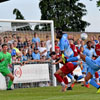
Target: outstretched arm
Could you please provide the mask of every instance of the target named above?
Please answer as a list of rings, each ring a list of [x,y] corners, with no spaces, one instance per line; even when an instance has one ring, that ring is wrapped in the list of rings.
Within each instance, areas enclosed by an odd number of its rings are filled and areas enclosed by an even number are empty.
[[[55,65],[60,63],[61,61],[62,63],[62,58],[59,59],[59,60],[51,64],[55,64]]]
[[[77,57],[72,57],[65,60],[68,62],[78,61],[80,58],[80,56],[75,56]]]

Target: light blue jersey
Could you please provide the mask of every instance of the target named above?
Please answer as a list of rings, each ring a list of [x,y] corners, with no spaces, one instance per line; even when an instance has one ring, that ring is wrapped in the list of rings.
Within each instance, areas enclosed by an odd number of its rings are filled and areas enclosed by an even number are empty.
[[[85,58],[86,62],[89,67],[88,68],[88,72],[90,72],[93,76],[94,73],[100,69],[100,56],[95,60],[94,60],[88,57]]]
[[[100,56],[95,60],[93,60],[95,64],[96,63],[100,68]]]
[[[38,38],[33,38],[32,41],[32,43],[40,42],[40,38],[36,37]]]
[[[22,56],[22,61],[27,61],[28,59],[28,57],[23,55]]]
[[[96,49],[90,48],[92,49],[85,48],[83,52],[83,54],[91,58],[94,56],[92,55],[97,56],[95,50]]]
[[[85,47],[83,53],[85,55],[91,58],[94,56],[92,55],[96,56],[96,54],[95,49],[91,48],[92,49],[88,49],[87,47]],[[87,73],[88,68],[88,64],[85,62],[83,62],[83,68],[82,72],[86,72]]]
[[[64,51],[64,55],[67,57],[73,57],[74,56],[74,52],[73,51],[70,47],[70,45],[68,39],[67,40],[68,35],[67,34],[63,34],[61,40],[60,38],[59,46],[61,51]]]
[[[32,54],[32,58],[35,60],[40,60],[40,54],[38,52],[37,54],[33,52]]]

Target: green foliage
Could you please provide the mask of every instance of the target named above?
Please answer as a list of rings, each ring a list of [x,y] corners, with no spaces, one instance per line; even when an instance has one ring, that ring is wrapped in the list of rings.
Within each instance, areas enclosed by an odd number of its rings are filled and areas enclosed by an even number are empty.
[[[21,13],[16,7],[13,11],[13,15],[14,13],[16,15],[16,19],[23,19],[24,21],[24,17]]]
[[[85,6],[84,4],[77,2],[80,0],[41,0],[39,4],[39,6],[41,10],[41,19],[44,20],[54,20],[55,28],[56,28],[60,27],[62,30],[67,31],[85,31],[85,28],[90,24],[88,23],[87,22],[82,20],[82,18],[85,14],[86,16],[86,11]]]
[[[97,2],[97,7],[100,7],[100,0],[95,1]],[[94,0],[89,0],[92,1]]]
[[[100,7],[100,0],[98,0],[97,3],[97,7]]]
[[[23,30],[33,30],[30,27],[28,23],[12,23],[12,27],[14,25],[16,26],[17,24],[19,24],[19,25],[24,25],[25,24],[26,26],[22,27],[22,28],[18,28],[16,30],[18,30],[18,31],[23,31]],[[13,14],[16,15],[16,19],[20,20],[21,19],[21,20],[25,20],[24,16],[22,15],[22,13],[16,8],[13,10]],[[27,25],[26,24],[27,24]]]

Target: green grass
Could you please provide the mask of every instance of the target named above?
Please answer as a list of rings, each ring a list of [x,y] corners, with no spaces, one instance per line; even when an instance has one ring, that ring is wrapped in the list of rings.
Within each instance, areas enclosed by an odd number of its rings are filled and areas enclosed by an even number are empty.
[[[75,85],[72,91],[61,92],[61,86],[55,87],[45,87],[31,88],[17,89],[10,91],[0,91],[0,100],[100,100],[100,94],[96,94],[97,89],[95,89],[95,88],[91,86],[89,89],[85,87],[81,87],[79,83],[78,85]]]

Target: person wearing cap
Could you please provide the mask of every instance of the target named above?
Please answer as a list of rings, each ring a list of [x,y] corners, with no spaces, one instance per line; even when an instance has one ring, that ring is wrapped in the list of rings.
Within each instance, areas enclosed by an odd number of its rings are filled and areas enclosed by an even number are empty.
[[[33,51],[32,56],[33,60],[38,61],[40,60],[40,54],[38,48],[35,47],[34,49],[34,53]]]

